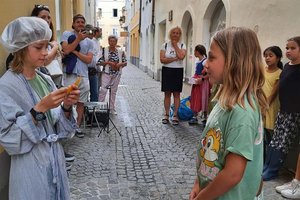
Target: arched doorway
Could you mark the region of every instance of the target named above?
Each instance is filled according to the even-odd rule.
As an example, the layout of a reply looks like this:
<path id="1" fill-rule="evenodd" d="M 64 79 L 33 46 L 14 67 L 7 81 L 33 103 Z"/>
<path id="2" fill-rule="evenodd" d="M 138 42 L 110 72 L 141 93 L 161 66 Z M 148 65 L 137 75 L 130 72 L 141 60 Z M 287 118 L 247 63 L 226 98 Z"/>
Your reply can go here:
<path id="1" fill-rule="evenodd" d="M 186 80 L 190 77 L 192 76 L 194 64 L 193 61 L 193 23 L 190 12 L 186 11 L 183 17 L 181 26 L 183 31 L 182 34 L 182 40 L 186 45 L 186 57 L 184 61 L 185 65 L 184 70 L 184 79 Z"/>
<path id="2" fill-rule="evenodd" d="M 223 0 L 213 0 L 209 5 L 204 15 L 204 23 L 203 21 L 204 27 L 203 32 L 204 40 L 204 44 L 207 49 L 209 48 L 210 42 L 211 37 L 218 31 L 224 29 L 226 26 L 226 12 L 224 4 L 222 1 Z"/>

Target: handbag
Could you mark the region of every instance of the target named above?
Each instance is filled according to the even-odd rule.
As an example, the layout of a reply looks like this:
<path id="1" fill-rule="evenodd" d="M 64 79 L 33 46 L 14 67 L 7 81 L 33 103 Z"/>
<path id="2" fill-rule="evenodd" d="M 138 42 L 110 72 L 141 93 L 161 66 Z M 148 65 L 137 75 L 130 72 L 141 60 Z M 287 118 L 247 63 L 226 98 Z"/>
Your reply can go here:
<path id="1" fill-rule="evenodd" d="M 45 66 L 48 70 L 51 76 L 59 76 L 63 74 L 62 67 L 58 59 L 58 57 L 54 58 L 56 59 L 53 59 L 51 63 L 50 63 L 46 66 Z"/>

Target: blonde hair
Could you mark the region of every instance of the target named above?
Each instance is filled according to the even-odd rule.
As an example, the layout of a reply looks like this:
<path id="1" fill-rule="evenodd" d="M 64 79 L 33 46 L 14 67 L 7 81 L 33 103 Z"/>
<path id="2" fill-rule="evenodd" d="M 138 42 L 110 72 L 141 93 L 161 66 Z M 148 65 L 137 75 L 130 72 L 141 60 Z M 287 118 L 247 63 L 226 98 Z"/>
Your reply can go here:
<path id="1" fill-rule="evenodd" d="M 26 47 L 18 51 L 13 54 L 14 57 L 11 63 L 10 67 L 13 72 L 18 73 L 18 74 L 23 72 L 24 60 L 28 47 Z"/>
<path id="2" fill-rule="evenodd" d="M 182 33 L 182 29 L 178 26 L 177 26 L 173 28 L 169 31 L 169 35 L 168 36 L 170 40 L 171 38 L 171 34 L 174 30 L 178 29 L 180 33 L 180 36 L 179 41 L 181 41 Z"/>
<path id="3" fill-rule="evenodd" d="M 259 105 L 261 111 L 264 113 L 267 108 L 267 102 L 266 97 L 262 89 L 265 80 L 264 75 L 264 68 L 261 49 L 255 32 L 247 28 L 239 27 L 231 27 L 220 31 L 215 34 L 212 39 L 220 48 L 225 58 L 224 76 L 223 83 L 220 87 L 214 99 L 218 99 L 221 106 L 226 109 L 231 110 L 236 103 L 245 109 L 244 97 L 246 97 L 251 107 L 255 110 L 255 107 L 251 99 L 252 95 Z"/>

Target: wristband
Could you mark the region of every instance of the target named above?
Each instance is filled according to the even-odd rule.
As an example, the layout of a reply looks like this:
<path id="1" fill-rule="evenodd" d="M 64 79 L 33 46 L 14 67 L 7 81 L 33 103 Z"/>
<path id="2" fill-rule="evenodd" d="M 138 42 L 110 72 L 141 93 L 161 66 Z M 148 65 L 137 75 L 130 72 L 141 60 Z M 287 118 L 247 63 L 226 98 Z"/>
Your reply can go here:
<path id="1" fill-rule="evenodd" d="M 65 112 L 72 112 L 72 106 L 68 109 L 67 109 L 62 105 L 61 104 L 61 109 Z"/>

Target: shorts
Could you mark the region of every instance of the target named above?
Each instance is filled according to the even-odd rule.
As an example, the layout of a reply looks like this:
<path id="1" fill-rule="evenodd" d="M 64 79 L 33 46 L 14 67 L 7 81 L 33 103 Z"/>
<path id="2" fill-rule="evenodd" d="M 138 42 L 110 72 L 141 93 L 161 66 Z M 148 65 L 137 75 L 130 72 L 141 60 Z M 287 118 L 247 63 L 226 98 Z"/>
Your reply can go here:
<path id="1" fill-rule="evenodd" d="M 166 92 L 182 92 L 183 82 L 183 68 L 171 68 L 163 66 L 162 69 L 162 78 L 161 87 L 161 91 Z"/>
<path id="2" fill-rule="evenodd" d="M 89 81 L 88 77 L 82 77 L 81 81 L 79 85 L 80 95 L 79 102 L 83 102 L 82 103 L 90 101 L 89 100 L 90 88 Z M 74 83 L 76 80 L 78 76 L 75 74 L 68 74 L 64 73 L 64 82 L 65 86 L 68 86 Z"/>

